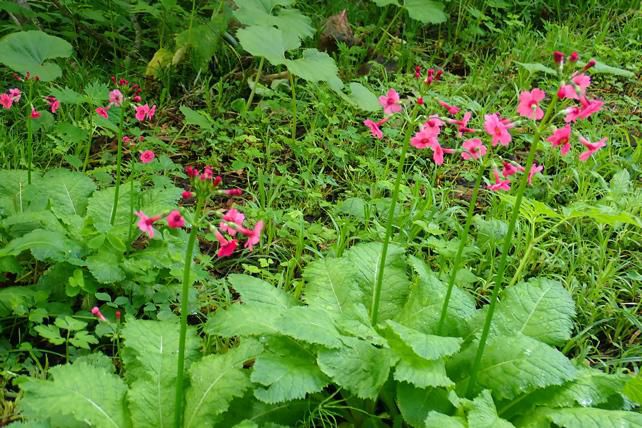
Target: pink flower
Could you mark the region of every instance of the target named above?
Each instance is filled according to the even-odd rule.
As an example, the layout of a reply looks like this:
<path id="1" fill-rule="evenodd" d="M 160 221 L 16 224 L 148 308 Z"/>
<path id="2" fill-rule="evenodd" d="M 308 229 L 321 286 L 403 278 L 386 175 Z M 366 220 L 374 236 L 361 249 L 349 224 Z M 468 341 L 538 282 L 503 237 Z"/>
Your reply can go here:
<path id="1" fill-rule="evenodd" d="M 16 103 L 20 101 L 21 97 L 21 92 L 19 89 L 15 88 L 8 90 L 9 95 L 13 100 Z"/>
<path id="2" fill-rule="evenodd" d="M 421 74 L 421 66 L 417 65 L 415 67 L 415 78 L 420 78 Z"/>
<path id="3" fill-rule="evenodd" d="M 242 227 L 245 218 L 244 214 L 241 213 L 235 209 L 229 209 L 225 214 L 222 219 L 219 225 L 219 229 L 224 232 L 228 233 L 229 235 L 233 236 L 237 233 L 236 229 L 227 223 L 232 223 L 238 225 L 236 226 Z"/>
<path id="4" fill-rule="evenodd" d="M 147 119 L 150 120 L 152 119 L 155 114 L 156 110 L 156 105 L 153 105 L 149 110 L 147 114 Z"/>
<path id="5" fill-rule="evenodd" d="M 503 164 L 502 175 L 507 178 L 508 177 L 517 173 L 518 172 L 524 172 L 524 167 L 518 164 L 513 164 L 509 162 L 503 162 Z"/>
<path id="6" fill-rule="evenodd" d="M 191 192 L 186 190 L 182 192 L 181 195 L 183 199 L 189 199 L 193 197 L 195 195 Z"/>
<path id="7" fill-rule="evenodd" d="M 546 139 L 555 147 L 560 147 L 560 151 L 563 157 L 568 153 L 571 147 L 570 143 L 571 129 L 570 125 L 566 124 L 564 128 L 556 129 L 553 134 Z"/>
<path id="8" fill-rule="evenodd" d="M 100 108 L 96 108 L 95 112 L 100 116 L 106 119 L 108 119 L 108 114 L 107 109 L 103 107 L 98 107 Z"/>
<path id="9" fill-rule="evenodd" d="M 213 173 L 213 169 L 209 166 L 205 166 L 204 169 L 203 173 L 199 177 L 202 181 L 211 180 L 214 178 Z"/>
<path id="10" fill-rule="evenodd" d="M 37 119 L 41 117 L 41 113 L 34 108 L 32 106 L 31 114 L 31 118 L 33 119 Z"/>
<path id="11" fill-rule="evenodd" d="M 107 321 L 107 320 L 103 315 L 100 310 L 97 306 L 94 306 L 91 311 L 91 313 L 95 316 L 101 321 Z"/>
<path id="12" fill-rule="evenodd" d="M 458 136 L 460 137 L 462 136 L 464 132 L 474 132 L 474 129 L 468 128 L 468 126 L 467 125 L 472 116 L 472 112 L 466 112 L 461 120 L 455 121 L 456 124 L 457 122 L 458 128 Z"/>
<path id="13" fill-rule="evenodd" d="M 243 194 L 243 190 L 241 189 L 235 188 L 237 189 L 230 189 L 224 190 L 224 193 L 228 196 L 240 196 Z"/>
<path id="14" fill-rule="evenodd" d="M 580 89 L 581 93 L 584 94 L 586 90 L 589 86 L 591 82 L 591 77 L 585 74 L 578 74 L 573 77 L 572 80 Z"/>
<path id="15" fill-rule="evenodd" d="M 434 74 L 435 72 L 433 68 L 427 70 L 427 75 L 424 81 L 425 84 L 431 85 L 434 79 Z"/>
<path id="16" fill-rule="evenodd" d="M 238 247 L 238 241 L 235 239 L 229 240 L 225 239 L 221 233 L 216 229 L 215 236 L 220 246 L 217 255 L 220 258 L 231 256 Z"/>
<path id="17" fill-rule="evenodd" d="M 433 161 L 434 161 L 436 165 L 442 165 L 444 161 L 444 153 L 448 153 L 449 154 L 454 152 L 454 150 L 452 149 L 444 148 L 437 142 L 435 142 L 435 144 L 429 147 L 433 150 Z"/>
<path id="18" fill-rule="evenodd" d="M 492 146 L 496 146 L 497 144 L 501 144 L 507 147 L 512 138 L 508 130 L 513 125 L 508 122 L 504 120 L 501 120 L 498 114 L 492 114 L 490 115 L 485 115 L 485 120 L 484 127 L 486 131 L 492 138 Z"/>
<path id="19" fill-rule="evenodd" d="M 441 120 L 440 120 L 438 116 L 434 115 L 433 114 L 421 127 L 421 131 L 426 130 L 435 135 L 437 135 L 441 132 L 441 128 L 444 124 L 445 123 Z"/>
<path id="20" fill-rule="evenodd" d="M 168 226 L 171 228 L 180 228 L 184 227 L 185 223 L 184 219 L 178 210 L 173 210 L 168 214 L 167 219 Z"/>
<path id="21" fill-rule="evenodd" d="M 528 184 L 532 186 L 532 179 L 534 175 L 542 171 L 544 167 L 543 165 L 539 165 L 539 166 L 535 163 L 534 162 L 528 174 Z"/>
<path id="22" fill-rule="evenodd" d="M 558 64 L 561 64 L 564 60 L 565 54 L 559 51 L 554 51 L 553 54 L 554 62 Z"/>
<path id="23" fill-rule="evenodd" d="M 157 221 L 160 220 L 161 216 L 157 216 L 149 217 L 145 215 L 142 211 L 137 211 L 134 213 L 138 216 L 139 220 L 137 223 L 137 226 L 142 232 L 148 234 L 149 238 L 153 238 L 154 234 L 153 224 Z"/>
<path id="24" fill-rule="evenodd" d="M 9 109 L 11 108 L 14 101 L 14 100 L 9 94 L 3 93 L 1 94 L 0 95 L 0 106 L 1 104 L 4 109 Z"/>
<path id="25" fill-rule="evenodd" d="M 143 151 L 140 155 L 140 161 L 145 164 L 149 163 L 153 161 L 155 157 L 155 153 L 151 150 L 145 150 L 147 151 Z"/>
<path id="26" fill-rule="evenodd" d="M 577 61 L 579 58 L 579 57 L 578 53 L 574 51 L 569 56 L 568 60 L 573 63 Z"/>
<path id="27" fill-rule="evenodd" d="M 474 138 L 476 139 L 470 139 L 465 141 L 462 145 L 464 152 L 461 153 L 462 158 L 466 160 L 473 159 L 479 159 L 486 154 L 487 150 L 480 139 Z"/>
<path id="28" fill-rule="evenodd" d="M 186 166 L 185 169 L 185 173 L 190 177 L 195 177 L 199 175 L 199 170 L 191 166 Z"/>
<path id="29" fill-rule="evenodd" d="M 424 105 L 424 101 L 423 97 L 418 97 L 416 101 L 418 105 Z"/>
<path id="30" fill-rule="evenodd" d="M 564 99 L 564 98 L 577 100 L 581 96 L 583 97 L 585 94 L 587 89 L 591 82 L 590 76 L 583 74 L 578 74 L 571 79 L 574 84 L 569 84 L 563 85 L 560 89 L 558 93 L 558 97 Z"/>
<path id="31" fill-rule="evenodd" d="M 142 100 L 141 96 L 137 95 L 136 95 L 132 97 L 132 101 L 135 102 L 141 102 Z"/>
<path id="32" fill-rule="evenodd" d="M 249 251 L 253 251 L 253 246 L 258 244 L 260 241 L 262 230 L 264 226 L 263 221 L 258 221 L 255 225 L 254 229 L 250 230 L 246 229 L 241 229 L 241 231 L 244 235 L 248 237 L 244 247 L 249 249 Z"/>
<path id="33" fill-rule="evenodd" d="M 591 115 L 596 112 L 600 111 L 603 105 L 603 101 L 597 99 L 593 100 L 588 100 L 584 97 L 580 97 L 580 103 L 582 104 L 582 108 L 578 114 L 578 118 L 583 119 L 587 119 Z"/>
<path id="34" fill-rule="evenodd" d="M 383 138 L 383 134 L 379 126 L 379 122 L 375 122 L 370 119 L 366 119 L 363 123 L 365 126 L 369 128 L 371 133 L 374 137 L 378 139 L 382 139 Z"/>
<path id="35" fill-rule="evenodd" d="M 149 107 L 146 103 L 145 105 L 141 105 L 136 107 L 135 110 L 135 116 L 138 121 L 142 121 L 146 119 L 145 118 L 149 111 Z"/>
<path id="36" fill-rule="evenodd" d="M 119 107 L 123 104 L 124 97 L 121 91 L 117 89 L 113 90 L 109 93 L 109 102 L 114 105 Z"/>
<path id="37" fill-rule="evenodd" d="M 428 147 L 432 147 L 439 144 L 437 138 L 437 136 L 431 128 L 425 128 L 417 132 L 411 139 L 410 144 L 414 147 L 418 149 L 423 149 Z"/>
<path id="38" fill-rule="evenodd" d="M 47 101 L 50 107 L 50 111 L 55 114 L 56 112 L 60 107 L 60 103 L 55 97 L 51 96 L 52 97 L 47 97 Z"/>
<path id="39" fill-rule="evenodd" d="M 379 101 L 384 109 L 384 114 L 393 114 L 401 111 L 401 107 L 399 94 L 393 89 L 390 89 L 385 96 L 379 96 Z"/>
<path id="40" fill-rule="evenodd" d="M 495 178 L 495 183 L 493 184 L 487 185 L 488 190 L 496 191 L 501 190 L 506 191 L 510 190 L 510 181 L 508 180 L 501 180 L 498 169 L 494 169 L 493 173 Z"/>
<path id="41" fill-rule="evenodd" d="M 594 143 L 592 143 L 585 138 L 581 136 L 579 138 L 581 144 L 585 146 L 587 150 L 581 153 L 579 156 L 580 161 L 585 161 L 601 148 L 606 146 L 607 138 L 604 138 Z"/>
<path id="42" fill-rule="evenodd" d="M 535 87 L 532 91 L 523 91 L 519 96 L 519 102 L 517 111 L 521 116 L 536 120 L 540 120 L 544 115 L 544 111 L 539 107 L 539 102 L 543 100 L 545 96 L 545 92 Z"/>
<path id="43" fill-rule="evenodd" d="M 456 115 L 460 110 L 460 108 L 455 106 L 452 106 L 447 103 L 443 101 L 438 101 L 439 104 L 447 110 L 449 114 L 454 115 Z"/>

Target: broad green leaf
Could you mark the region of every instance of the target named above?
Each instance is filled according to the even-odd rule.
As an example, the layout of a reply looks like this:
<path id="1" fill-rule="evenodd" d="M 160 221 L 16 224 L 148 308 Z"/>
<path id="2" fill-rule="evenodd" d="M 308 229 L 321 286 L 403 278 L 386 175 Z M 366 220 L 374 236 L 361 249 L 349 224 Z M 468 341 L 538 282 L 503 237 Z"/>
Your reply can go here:
<path id="1" fill-rule="evenodd" d="M 619 223 L 624 223 L 633 225 L 642 228 L 642 221 L 639 217 L 627 212 L 621 211 L 611 206 L 599 205 L 598 206 L 581 203 L 564 208 L 563 211 L 567 219 L 587 217 L 592 219 L 601 224 L 617 225 Z"/>
<path id="2" fill-rule="evenodd" d="M 86 258 L 86 266 L 99 283 L 106 284 L 115 283 L 124 279 L 125 279 L 125 274 L 120 266 L 120 257 L 112 252 L 103 250 Z"/>
<path id="3" fill-rule="evenodd" d="M 410 283 L 406 272 L 407 266 L 405 260 L 403 249 L 395 245 L 389 245 L 383 277 L 379 313 L 379 319 L 382 321 L 393 318 L 397 315 L 407 300 L 410 288 Z M 360 271 L 359 280 L 361 288 L 366 298 L 366 307 L 371 307 L 372 290 L 376 280 L 382 247 L 381 243 L 368 243 L 356 245 L 346 252 L 347 259 Z"/>
<path id="4" fill-rule="evenodd" d="M 620 68 L 610 66 L 600 62 L 596 62 L 595 66 L 591 70 L 592 73 L 598 73 L 609 74 L 618 76 L 631 78 L 635 77 L 635 73 L 631 71 Z"/>
<path id="5" fill-rule="evenodd" d="M 184 123 L 187 125 L 195 125 L 204 130 L 209 131 L 213 130 L 211 123 L 212 119 L 206 112 L 192 110 L 192 109 L 186 106 L 181 106 L 180 109 L 185 118 Z"/>
<path id="6" fill-rule="evenodd" d="M 43 261 L 45 260 L 62 261 L 79 258 L 82 249 L 78 243 L 67 238 L 64 233 L 40 229 L 37 229 L 23 236 L 10 241 L 4 248 L 0 249 L 0 257 L 20 254 L 24 251 L 29 250 L 35 259 Z"/>
<path id="7" fill-rule="evenodd" d="M 120 428 L 128 426 L 124 399 L 127 388 L 124 382 L 117 376 L 101 367 L 96 367 L 80 361 L 72 365 L 61 365 L 52 367 L 49 371 L 53 379 L 48 381 L 32 378 L 21 386 L 25 394 L 20 401 L 20 408 L 24 416 L 35 419 L 39 418 L 47 419 L 53 416 L 71 418 L 76 421 L 100 428 Z"/>
<path id="8" fill-rule="evenodd" d="M 231 350 L 224 354 L 209 355 L 192 365 L 190 369 L 190 385 L 186 393 L 186 404 L 184 420 L 184 427 L 189 428 L 214 427 L 214 417 L 226 411 L 232 399 L 243 396 L 245 392 L 251 385 L 248 370 L 243 368 L 244 362 L 255 357 L 261 352 L 262 348 L 258 342 L 244 340 L 239 347 Z"/>
<path id="9" fill-rule="evenodd" d="M 456 416 L 450 416 L 434 411 L 430 412 L 425 420 L 425 428 L 432 428 L 436 427 L 443 428 L 467 428 L 466 422 L 463 418 Z"/>
<path id="10" fill-rule="evenodd" d="M 7 216 L 15 214 L 21 214 L 30 209 L 28 200 L 26 200 L 25 192 L 28 186 L 28 172 L 20 170 L 0 170 L 0 216 Z M 32 175 L 32 183 L 38 182 L 41 178 L 39 172 L 33 170 Z"/>
<path id="11" fill-rule="evenodd" d="M 341 87 L 342 83 L 338 75 L 338 70 L 334 61 L 327 53 L 318 51 L 317 49 L 304 49 L 302 57 L 294 60 L 284 60 L 289 71 L 295 75 L 302 78 L 307 81 L 314 82 L 324 81 L 329 83 L 332 87 Z"/>
<path id="12" fill-rule="evenodd" d="M 231 274 L 226 279 L 234 289 L 240 294 L 242 302 L 248 304 L 259 304 L 271 307 L 286 309 L 295 303 L 291 295 L 263 280 L 248 275 L 240 274 Z"/>
<path id="13" fill-rule="evenodd" d="M 307 306 L 300 306 L 287 309 L 276 323 L 281 333 L 297 340 L 303 341 L 308 343 L 322 345 L 328 348 L 339 348 L 342 346 L 341 335 L 336 328 L 333 320 L 328 313 L 321 309 Z"/>
<path id="14" fill-rule="evenodd" d="M 492 325 L 494 330 L 499 334 L 509 335 L 515 333 L 520 333 L 539 340 L 550 345 L 562 345 L 570 338 L 575 312 L 574 302 L 568 291 L 557 281 L 544 278 L 534 278 L 527 282 L 523 282 L 506 290 L 494 316 Z"/>
<path id="15" fill-rule="evenodd" d="M 304 398 L 307 394 L 321 391 L 329 382 L 326 376 L 320 371 L 315 362 L 313 353 L 302 347 L 297 343 L 289 339 L 277 337 L 273 337 L 268 344 L 267 349 L 261 354 L 256 359 L 251 377 L 252 381 L 266 387 L 255 389 L 254 394 L 257 399 L 267 403 L 275 403 Z"/>
<path id="16" fill-rule="evenodd" d="M 557 74 L 557 72 L 549 67 L 546 66 L 540 63 L 524 63 L 518 62 L 516 61 L 517 64 L 525 69 L 531 73 L 542 72 L 546 74 L 555 75 Z"/>
<path id="17" fill-rule="evenodd" d="M 380 389 L 388 378 L 391 362 L 390 351 L 384 348 L 378 348 L 365 341 L 346 337 L 344 347 L 336 350 L 323 350 L 318 353 L 317 362 L 322 371 L 331 378 L 334 382 L 363 399 L 375 399 Z"/>
<path id="18" fill-rule="evenodd" d="M 62 104 L 70 104 L 75 105 L 82 104 L 84 100 L 83 95 L 79 93 L 68 87 L 63 88 L 51 88 L 50 91 L 51 95 L 55 97 Z"/>
<path id="19" fill-rule="evenodd" d="M 22 75 L 28 72 L 33 76 L 38 76 L 41 81 L 46 82 L 54 80 L 62 75 L 62 71 L 58 65 L 47 60 L 58 58 L 67 58 L 71 56 L 73 51 L 71 45 L 61 38 L 49 35 L 41 31 L 24 31 L 7 35 L 0 40 L 0 62 Z"/>
<path id="20" fill-rule="evenodd" d="M 362 301 L 363 295 L 357 284 L 357 270 L 344 258 L 324 258 L 312 262 L 304 269 L 303 274 L 306 284 L 303 292 L 305 301 L 311 306 L 335 313 L 343 313 L 356 303 Z"/>
<path id="21" fill-rule="evenodd" d="M 364 340 L 374 345 L 381 346 L 386 346 L 387 344 L 386 340 L 373 328 L 367 310 L 363 304 L 357 304 L 348 311 L 342 313 L 340 317 L 336 321 L 337 327 L 341 332 Z"/>
<path id="22" fill-rule="evenodd" d="M 418 281 L 413 284 L 405 306 L 395 319 L 404 325 L 426 333 L 436 333 L 437 327 L 447 289 L 445 284 L 430 270 L 426 263 L 414 257 L 409 257 L 410 264 L 416 272 Z M 476 311 L 474 298 L 465 291 L 455 285 L 449 305 L 445 326 L 444 334 L 452 336 L 464 336 L 468 331 L 467 321 L 475 315 Z"/>
<path id="23" fill-rule="evenodd" d="M 175 405 L 174 394 L 176 381 L 179 334 L 179 324 L 168 321 L 147 321 L 128 318 L 121 331 L 125 348 L 121 354 L 130 386 L 127 396 L 132 419 L 134 426 L 172 427 L 174 423 Z M 198 354 L 198 340 L 193 330 L 189 328 L 186 340 L 185 357 L 186 369 Z"/>
<path id="24" fill-rule="evenodd" d="M 492 390 L 496 398 L 503 399 L 511 399 L 538 389 L 554 385 L 560 385 L 575 378 L 577 374 L 576 369 L 566 357 L 555 349 L 543 343 L 529 337 L 521 335 L 514 336 L 497 336 L 488 342 L 482 358 L 478 375 L 478 384 L 483 387 Z M 476 342 L 470 347 L 472 351 L 458 368 L 456 362 L 449 366 L 449 372 L 457 372 L 467 375 L 459 383 L 463 385 L 467 384 L 471 361 L 477 346 Z"/>
<path id="25" fill-rule="evenodd" d="M 173 56 L 172 60 L 173 66 L 181 61 L 181 52 L 189 52 L 195 69 L 200 70 L 206 68 L 214 55 L 220 47 L 223 34 L 228 27 L 228 14 L 222 13 L 215 16 L 212 21 L 194 26 L 191 30 L 187 29 L 176 36 L 176 51 Z"/>
<path id="26" fill-rule="evenodd" d="M 130 218 L 131 214 L 130 207 L 130 185 L 122 183 L 119 192 L 118 206 L 114 226 L 110 225 L 110 218 L 113 207 L 115 188 L 111 187 L 97 191 L 89 198 L 87 209 L 87 214 L 97 231 L 104 233 L 110 232 L 118 237 L 125 238 L 129 231 Z M 145 213 L 152 216 L 156 213 Z M 131 221 L 136 221 L 134 217 Z"/>
<path id="27" fill-rule="evenodd" d="M 279 29 L 269 26 L 261 26 L 256 25 L 237 30 L 237 37 L 242 47 L 249 53 L 254 56 L 263 57 L 269 61 L 273 65 L 278 65 L 286 62 L 285 54 L 286 48 L 282 33 Z"/>
<path id="28" fill-rule="evenodd" d="M 40 336 L 46 339 L 51 343 L 55 345 L 60 345 L 65 343 L 65 339 L 61 336 L 59 327 L 52 325 L 38 325 L 33 328 Z"/>
<path id="29" fill-rule="evenodd" d="M 58 218 L 68 224 L 70 216 L 84 216 L 89 196 L 97 189 L 93 181 L 83 173 L 75 172 L 64 169 L 55 169 L 47 172 L 38 183 L 34 184 L 29 191 L 30 194 L 36 194 L 40 197 L 47 199 L 51 205 L 51 209 Z"/>
<path id="30" fill-rule="evenodd" d="M 447 391 L 443 388 L 418 388 L 406 382 L 398 382 L 396 388 L 396 401 L 400 411 L 405 421 L 413 427 L 419 427 L 423 428 L 429 412 L 433 411 L 437 411 L 441 413 L 449 413 L 452 408 L 447 396 Z"/>
<path id="31" fill-rule="evenodd" d="M 206 332 L 210 335 L 223 337 L 246 336 L 260 336 L 273 334 L 277 334 L 279 330 L 278 322 L 285 310 L 264 305 L 250 304 L 234 304 L 224 310 L 218 310 L 208 321 L 205 327 Z"/>
<path id="32" fill-rule="evenodd" d="M 480 395 L 473 400 L 471 409 L 468 414 L 468 428 L 515 428 L 513 424 L 499 417 L 492 397 L 490 391 L 484 390 Z"/>
<path id="33" fill-rule="evenodd" d="M 638 373 L 638 375 L 630 379 L 625 385 L 623 389 L 624 394 L 630 399 L 638 404 L 642 404 L 642 374 Z"/>
<path id="34" fill-rule="evenodd" d="M 362 110 L 369 112 L 379 111 L 381 107 L 377 96 L 362 84 L 357 82 L 353 82 L 348 85 L 350 89 L 350 94 L 349 98 Z M 361 215 L 363 215 L 363 211 L 361 211 Z"/>
<path id="35" fill-rule="evenodd" d="M 395 335 L 418 356 L 428 360 L 436 360 L 446 356 L 451 355 L 459 351 L 463 338 L 437 336 L 425 334 L 419 331 L 405 326 L 388 319 L 387 324 Z"/>
<path id="36" fill-rule="evenodd" d="M 391 5 L 401 6 L 398 1 L 399 0 L 373 0 L 373 1 L 377 6 L 382 7 L 393 4 Z"/>
<path id="37" fill-rule="evenodd" d="M 11 286 L 0 288 L 0 316 L 7 317 L 12 314 L 22 316 L 26 316 L 31 308 L 36 307 L 46 302 L 49 292 L 42 289 L 39 289 L 35 286 Z"/>
<path id="38" fill-rule="evenodd" d="M 407 10 L 410 17 L 425 24 L 429 23 L 434 24 L 445 22 L 448 16 L 444 12 L 444 5 L 442 2 L 434 0 L 404 0 L 404 8 Z"/>
<path id="39" fill-rule="evenodd" d="M 565 409 L 551 410 L 547 412 L 547 417 L 558 426 L 562 428 L 642 428 L 642 414 L 633 412 L 609 410 L 594 408 L 567 408 Z"/>

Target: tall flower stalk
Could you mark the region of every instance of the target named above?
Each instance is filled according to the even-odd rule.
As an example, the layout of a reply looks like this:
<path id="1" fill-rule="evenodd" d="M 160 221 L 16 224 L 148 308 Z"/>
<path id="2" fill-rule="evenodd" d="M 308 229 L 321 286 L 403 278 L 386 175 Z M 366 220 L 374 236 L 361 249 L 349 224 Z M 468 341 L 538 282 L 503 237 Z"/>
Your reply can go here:
<path id="1" fill-rule="evenodd" d="M 125 106 L 121 104 L 120 109 L 120 121 L 119 125 L 117 129 L 117 152 L 116 175 L 115 189 L 114 194 L 114 198 L 110 220 L 110 224 L 113 226 L 115 222 L 118 207 L 120 186 L 121 182 L 122 156 L 122 128 L 124 125 L 124 116 Z"/>

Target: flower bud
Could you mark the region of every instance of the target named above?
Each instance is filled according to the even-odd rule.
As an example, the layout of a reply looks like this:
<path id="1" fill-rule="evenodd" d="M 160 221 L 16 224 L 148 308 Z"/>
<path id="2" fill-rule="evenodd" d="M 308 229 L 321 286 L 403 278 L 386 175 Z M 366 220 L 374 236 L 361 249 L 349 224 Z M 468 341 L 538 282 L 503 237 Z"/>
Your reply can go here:
<path id="1" fill-rule="evenodd" d="M 569 62 L 574 63 L 579 59 L 579 57 L 578 53 L 574 51 L 574 52 L 571 53 L 568 58 Z"/>
<path id="2" fill-rule="evenodd" d="M 561 64 L 564 60 L 565 56 L 564 53 L 563 53 L 559 51 L 554 51 L 553 54 L 553 58 L 555 63 L 557 64 Z"/>

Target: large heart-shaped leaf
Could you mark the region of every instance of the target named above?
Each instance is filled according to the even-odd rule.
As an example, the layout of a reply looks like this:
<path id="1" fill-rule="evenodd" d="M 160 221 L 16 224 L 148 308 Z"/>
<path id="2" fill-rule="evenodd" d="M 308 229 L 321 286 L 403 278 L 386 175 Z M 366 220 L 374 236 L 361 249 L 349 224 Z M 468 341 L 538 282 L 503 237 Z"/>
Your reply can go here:
<path id="1" fill-rule="evenodd" d="M 438 1 L 428 0 L 405 0 L 404 6 L 407 10 L 410 17 L 423 23 L 428 23 L 435 24 L 445 22 L 447 17 L 444 11 L 444 4 Z"/>
<path id="2" fill-rule="evenodd" d="M 284 44 L 282 32 L 276 28 L 268 26 L 250 26 L 238 30 L 237 36 L 242 47 L 253 56 L 263 57 L 268 60 L 271 64 L 276 65 L 286 62 L 285 55 L 286 48 Z"/>
<path id="3" fill-rule="evenodd" d="M 11 34 L 0 40 L 0 62 L 17 72 L 23 74 L 28 72 L 35 76 L 39 77 L 41 81 L 51 81 L 61 76 L 62 72 L 58 65 L 47 61 L 54 58 L 66 58 L 71 56 L 72 52 L 72 47 L 69 43 L 62 39 L 57 37 L 48 35 L 40 31 L 25 31 Z"/>

